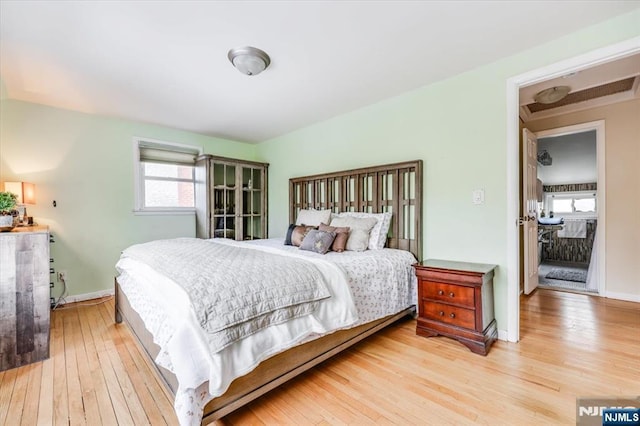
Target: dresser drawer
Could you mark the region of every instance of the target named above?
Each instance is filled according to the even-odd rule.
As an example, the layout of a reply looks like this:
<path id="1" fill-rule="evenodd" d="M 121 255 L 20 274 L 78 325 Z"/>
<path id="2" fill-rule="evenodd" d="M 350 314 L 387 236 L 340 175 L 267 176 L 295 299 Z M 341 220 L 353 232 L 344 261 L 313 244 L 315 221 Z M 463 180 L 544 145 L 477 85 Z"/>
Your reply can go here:
<path id="1" fill-rule="evenodd" d="M 430 299 L 472 308 L 475 306 L 474 299 L 474 288 L 464 286 L 421 280 L 422 292 L 423 297 Z"/>
<path id="2" fill-rule="evenodd" d="M 475 311 L 471 309 L 467 309 L 446 304 L 422 300 L 421 303 L 421 311 L 420 316 L 432 320 L 450 324 L 465 328 L 471 329 L 475 329 Z"/>

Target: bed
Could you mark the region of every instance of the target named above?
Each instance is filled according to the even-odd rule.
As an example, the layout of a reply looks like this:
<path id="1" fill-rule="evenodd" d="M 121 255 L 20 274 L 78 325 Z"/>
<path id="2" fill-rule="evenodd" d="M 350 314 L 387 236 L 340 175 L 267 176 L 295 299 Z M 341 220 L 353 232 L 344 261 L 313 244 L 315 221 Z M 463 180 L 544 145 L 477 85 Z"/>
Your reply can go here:
<path id="1" fill-rule="evenodd" d="M 422 161 L 407 162 L 290 179 L 290 224 L 310 209 L 331 211 L 332 217 L 344 215 L 353 216 L 381 213 L 390 218 L 389 229 L 382 239 L 383 249 L 320 254 L 283 244 L 283 238 L 240 242 L 218 239 L 193 241 L 189 239 L 153 243 L 154 251 L 136 246 L 126 249 L 118 265 L 119 274 L 115 281 L 116 299 L 116 322 L 126 322 L 149 357 L 169 392 L 174 396 L 174 406 L 181 424 L 207 424 L 225 415 L 403 317 L 415 314 L 415 277 L 410 265 L 421 257 L 421 195 Z M 313 313 L 292 311 L 264 326 L 262 316 L 257 330 L 247 329 L 235 341 L 226 334 L 221 337 L 214 333 L 202 334 L 203 316 L 225 317 L 227 312 L 201 313 L 208 305 L 203 295 L 201 307 L 185 314 L 185 307 L 196 307 L 200 302 L 184 297 L 184 286 L 206 273 L 198 269 L 207 253 L 216 258 L 223 252 L 236 259 L 235 249 L 268 264 L 276 257 L 284 262 L 304 262 L 312 271 L 321 275 L 331 297 L 317 289 L 303 288 Z M 224 267 L 230 260 L 220 259 L 221 264 L 210 266 L 210 274 L 231 277 Z M 184 267 L 176 268 L 168 263 L 172 253 L 183 253 Z M 244 282 L 257 274 L 242 266 L 248 275 L 227 278 Z M 306 283 L 305 277 L 293 279 Z"/>

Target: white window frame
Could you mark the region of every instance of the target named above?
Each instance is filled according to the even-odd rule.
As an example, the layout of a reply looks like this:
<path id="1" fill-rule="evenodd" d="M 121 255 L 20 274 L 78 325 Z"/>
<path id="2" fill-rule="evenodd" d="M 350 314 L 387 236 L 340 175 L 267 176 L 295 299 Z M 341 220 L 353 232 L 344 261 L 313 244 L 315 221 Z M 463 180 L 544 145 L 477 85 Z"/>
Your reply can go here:
<path id="1" fill-rule="evenodd" d="M 544 208 L 547 215 L 551 214 L 552 208 L 552 203 L 553 199 L 564 199 L 587 198 L 594 198 L 595 202 L 595 212 L 576 212 L 574 211 L 570 213 L 561 212 L 554 212 L 554 216 L 572 218 L 597 218 L 598 213 L 597 192 L 596 190 L 591 190 L 589 191 L 578 191 L 556 192 L 546 192 L 545 195 Z M 572 202 L 572 210 L 574 208 Z"/>
<path id="2" fill-rule="evenodd" d="M 169 151 L 171 148 L 182 149 L 191 149 L 198 152 L 198 155 L 202 155 L 203 151 L 202 147 L 172 142 L 163 141 L 149 138 L 133 137 L 134 180 L 134 214 L 139 215 L 191 215 L 195 214 L 195 207 L 146 207 L 144 203 L 145 191 L 144 166 L 140 159 L 140 145 L 144 143 L 152 143 L 159 146 L 166 147 Z M 194 185 L 195 183 L 195 172 L 194 174 Z"/>

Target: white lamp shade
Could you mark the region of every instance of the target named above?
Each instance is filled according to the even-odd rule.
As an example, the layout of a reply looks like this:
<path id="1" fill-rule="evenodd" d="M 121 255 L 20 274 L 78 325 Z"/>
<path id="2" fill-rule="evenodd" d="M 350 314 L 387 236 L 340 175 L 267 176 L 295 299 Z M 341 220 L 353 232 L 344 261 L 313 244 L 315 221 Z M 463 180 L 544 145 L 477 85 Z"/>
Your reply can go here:
<path id="1" fill-rule="evenodd" d="M 244 74 L 249 75 L 257 75 L 265 69 L 265 65 L 264 61 L 260 58 L 249 55 L 238 55 L 233 60 L 233 64 L 238 70 Z"/>
<path id="2" fill-rule="evenodd" d="M 260 73 L 268 67 L 270 63 L 270 58 L 267 53 L 254 47 L 247 46 L 245 47 L 231 49 L 228 53 L 228 57 L 232 64 L 243 74 L 252 76 Z"/>
<path id="3" fill-rule="evenodd" d="M 544 90 L 538 93 L 534 96 L 534 100 L 538 103 L 545 104 L 552 104 L 557 102 L 565 98 L 569 94 L 570 90 L 570 86 L 556 86 Z"/>
<path id="4" fill-rule="evenodd" d="M 17 204 L 26 204 L 35 205 L 35 185 L 31 183 L 23 182 L 5 182 L 4 186 L 5 188 L 5 192 L 9 192 L 13 193 L 17 195 Z"/>

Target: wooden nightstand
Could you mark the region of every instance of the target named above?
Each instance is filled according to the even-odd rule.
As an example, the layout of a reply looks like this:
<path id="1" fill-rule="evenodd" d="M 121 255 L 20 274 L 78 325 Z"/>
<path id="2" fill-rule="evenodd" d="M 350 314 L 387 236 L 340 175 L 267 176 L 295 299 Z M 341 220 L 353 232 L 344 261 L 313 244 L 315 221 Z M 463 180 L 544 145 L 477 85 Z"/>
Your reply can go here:
<path id="1" fill-rule="evenodd" d="M 417 321 L 416 334 L 427 337 L 442 335 L 455 339 L 465 345 L 474 353 L 486 355 L 491 345 L 497 338 L 497 328 L 494 314 L 493 297 L 493 278 L 495 265 L 437 260 L 427 260 L 414 265 L 418 281 L 418 307 L 419 315 Z"/>

